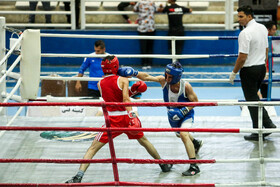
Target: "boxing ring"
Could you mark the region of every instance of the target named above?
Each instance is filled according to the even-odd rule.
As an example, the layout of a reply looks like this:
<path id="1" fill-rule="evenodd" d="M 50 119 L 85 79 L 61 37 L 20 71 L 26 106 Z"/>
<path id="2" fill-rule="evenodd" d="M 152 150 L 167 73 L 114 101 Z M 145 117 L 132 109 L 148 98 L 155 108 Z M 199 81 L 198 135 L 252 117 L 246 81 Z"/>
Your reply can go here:
<path id="1" fill-rule="evenodd" d="M 195 118 L 195 127 L 190 129 L 170 129 L 166 116 L 139 116 L 143 126 L 142 130 L 154 145 L 163 159 L 159 160 L 150 159 L 145 151 L 133 141 L 127 141 L 127 137 L 123 135 L 109 142 L 92 160 L 81 159 L 89 145 L 94 136 L 94 132 L 101 131 L 136 131 L 140 129 L 110 128 L 106 106 L 136 106 L 146 108 L 155 108 L 169 106 L 196 106 L 196 108 L 204 107 L 214 111 L 216 107 L 247 106 L 255 106 L 259 108 L 259 119 L 262 115 L 262 106 L 280 106 L 280 101 L 273 101 L 247 102 L 235 100 L 215 101 L 202 101 L 194 103 L 166 103 L 144 99 L 137 102 L 127 103 L 111 103 L 93 100 L 83 100 L 69 98 L 37 97 L 40 79 L 51 80 L 100 80 L 95 78 L 56 77 L 40 76 L 40 57 L 50 57 L 54 56 L 69 57 L 92 57 L 92 55 L 58 54 L 41 54 L 39 50 L 40 37 L 53 37 L 49 34 L 43 34 L 35 30 L 26 30 L 14 46 L 21 43 L 21 52 L 14 64 L 9 67 L 0 78 L 1 86 L 8 75 L 17 80 L 15 87 L 9 92 L 1 93 L 2 99 L 0 105 L 1 123 L 0 144 L 2 149 L 0 153 L 0 162 L 1 168 L 6 168 L 0 170 L 0 186 L 279 186 L 279 154 L 280 147 L 277 143 L 280 139 L 279 135 L 280 129 L 262 129 L 262 120 L 259 120 L 259 129 L 252 129 L 250 118 L 235 117 L 221 118 L 214 116 L 199 117 Z M 18 116 L 24 107 L 54 107 L 52 106 L 65 107 L 102 107 L 104 117 L 89 116 L 67 117 L 38 117 Z M 187 131 L 195 133 L 195 137 L 203 139 L 204 144 L 196 160 L 188 160 L 184 147 L 178 138 L 174 135 L 174 131 Z M 78 163 L 92 163 L 81 184 L 63 184 L 67 179 L 74 175 L 78 168 Z M 191 177 L 184 177 L 180 175 L 191 162 L 199 163 L 202 172 L 198 175 Z M 209 58 L 211 55 L 176 55 L 151 55 L 150 58 Z M 259 142 L 243 141 L 243 133 L 259 133 Z M 171 172 L 161 173 L 157 163 L 171 163 L 175 164 Z M 13 117 L 4 115 L 4 110 L 11 107 L 20 107 Z M 208 79 L 192 80 L 188 82 L 230 82 L 226 79 L 218 79 L 212 80 Z M 62 35 L 58 35 L 62 37 L 82 37 L 101 38 L 106 36 Z M 141 55 L 116 55 L 120 58 L 141 58 Z M 76 135 L 74 139 L 69 138 L 67 132 L 86 132 Z M 20 74 L 11 71 L 20 62 L 21 67 Z M 14 49 L 13 47 L 1 61 L 1 67 Z M 274 132 L 265 142 L 262 138 L 263 133 L 269 133 Z M 42 138 L 46 132 L 53 132 L 53 137 Z M 280 117 L 273 117 L 274 124 L 280 124 Z M 67 135 L 60 137 L 54 132 L 61 132 Z M 99 128 L 105 121 L 107 128 Z M 15 95 L 17 89 L 20 88 L 20 95 Z M 28 64 L 29 59 L 38 64 Z M 30 68 L 34 74 L 29 78 Z M 268 82 L 278 82 L 274 78 Z M 208 39 L 199 37 L 194 39 Z M 17 102 L 8 102 L 12 100 Z"/>

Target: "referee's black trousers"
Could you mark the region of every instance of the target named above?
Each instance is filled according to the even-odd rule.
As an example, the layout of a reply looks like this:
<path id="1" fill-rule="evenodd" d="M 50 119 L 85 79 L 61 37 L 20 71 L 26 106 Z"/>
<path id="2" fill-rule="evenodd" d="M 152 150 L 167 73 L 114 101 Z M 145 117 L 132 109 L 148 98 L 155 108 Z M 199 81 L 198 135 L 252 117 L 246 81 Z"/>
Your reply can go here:
<path id="1" fill-rule="evenodd" d="M 261 83 L 264 79 L 266 72 L 266 68 L 264 64 L 260 65 L 248 67 L 243 67 L 240 71 L 240 76 L 242 88 L 246 101 L 258 101 L 260 100 L 257 94 L 257 93 L 260 88 Z M 248 107 L 253 124 L 253 128 L 258 128 L 258 107 Z M 266 110 L 263 107 L 263 127 L 267 128 L 271 128 L 273 124 Z"/>

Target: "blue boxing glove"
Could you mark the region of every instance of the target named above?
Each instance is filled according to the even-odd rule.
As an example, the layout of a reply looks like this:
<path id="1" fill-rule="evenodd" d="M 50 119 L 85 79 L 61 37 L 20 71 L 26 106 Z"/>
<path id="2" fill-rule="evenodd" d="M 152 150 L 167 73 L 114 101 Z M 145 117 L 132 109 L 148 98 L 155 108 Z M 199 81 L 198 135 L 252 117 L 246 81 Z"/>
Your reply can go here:
<path id="1" fill-rule="evenodd" d="M 180 109 L 176 108 L 173 108 L 168 110 L 168 117 L 175 121 L 178 121 L 184 119 L 184 117 L 188 114 L 189 110 L 187 107 L 184 107 Z"/>
<path id="2" fill-rule="evenodd" d="M 138 75 L 138 71 L 133 69 L 132 67 L 121 67 L 123 68 L 119 68 L 118 71 L 118 75 L 119 75 L 123 77 L 128 77 L 132 76 L 136 77 Z"/>

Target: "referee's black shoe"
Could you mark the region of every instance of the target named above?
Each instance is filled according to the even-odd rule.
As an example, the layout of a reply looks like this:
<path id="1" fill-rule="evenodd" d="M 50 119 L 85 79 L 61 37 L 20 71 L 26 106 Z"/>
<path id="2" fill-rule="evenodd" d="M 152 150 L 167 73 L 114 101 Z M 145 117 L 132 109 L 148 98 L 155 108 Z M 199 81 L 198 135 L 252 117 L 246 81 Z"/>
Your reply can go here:
<path id="1" fill-rule="evenodd" d="M 275 124 L 271 123 L 267 126 L 265 126 L 266 129 L 271 128 L 277 128 L 277 126 Z M 269 136 L 269 135 L 273 133 L 265 133 L 264 132 L 263 137 Z"/>
<path id="2" fill-rule="evenodd" d="M 255 133 L 253 133 L 250 135 L 244 136 L 245 141 L 246 140 L 255 141 L 259 141 L 259 135 Z M 269 135 L 271 133 L 265 133 L 267 134 L 263 134 L 263 140 L 265 140 L 265 137 Z"/>

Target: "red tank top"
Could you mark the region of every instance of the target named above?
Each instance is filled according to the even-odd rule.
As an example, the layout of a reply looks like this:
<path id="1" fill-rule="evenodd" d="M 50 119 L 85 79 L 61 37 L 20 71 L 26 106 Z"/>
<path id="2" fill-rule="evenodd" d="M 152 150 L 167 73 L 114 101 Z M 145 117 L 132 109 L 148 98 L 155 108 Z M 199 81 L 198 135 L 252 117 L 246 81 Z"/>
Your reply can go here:
<path id="1" fill-rule="evenodd" d="M 100 81 L 101 95 L 105 102 L 123 102 L 123 96 L 122 91 L 118 84 L 118 82 L 119 76 L 115 75 L 110 75 L 105 77 Z M 107 107 L 108 111 L 126 111 L 126 108 L 124 107 L 113 107 L 109 106 Z"/>

